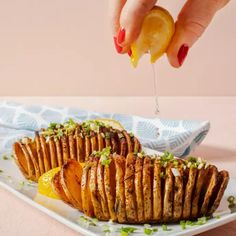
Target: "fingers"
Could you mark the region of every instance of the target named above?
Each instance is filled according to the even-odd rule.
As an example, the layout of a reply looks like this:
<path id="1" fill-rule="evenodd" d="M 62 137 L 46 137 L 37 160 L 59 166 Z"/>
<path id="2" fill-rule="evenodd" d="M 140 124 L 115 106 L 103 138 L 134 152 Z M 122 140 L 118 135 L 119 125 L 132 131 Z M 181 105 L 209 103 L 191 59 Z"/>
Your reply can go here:
<path id="1" fill-rule="evenodd" d="M 131 43 L 135 41 L 139 34 L 143 20 L 145 16 L 155 4 L 157 0 L 110 0 L 110 10 L 112 26 L 113 33 L 115 46 L 118 53 L 123 53 L 127 52 L 130 48 Z"/>
<path id="2" fill-rule="evenodd" d="M 175 67 L 180 67 L 183 63 L 187 55 L 189 48 L 195 43 L 205 30 L 211 21 L 217 11 L 225 5 L 229 0 L 188 0 L 181 11 L 178 17 L 176 24 L 176 28 L 174 36 L 170 45 L 167 51 L 167 54 L 170 64 Z"/>

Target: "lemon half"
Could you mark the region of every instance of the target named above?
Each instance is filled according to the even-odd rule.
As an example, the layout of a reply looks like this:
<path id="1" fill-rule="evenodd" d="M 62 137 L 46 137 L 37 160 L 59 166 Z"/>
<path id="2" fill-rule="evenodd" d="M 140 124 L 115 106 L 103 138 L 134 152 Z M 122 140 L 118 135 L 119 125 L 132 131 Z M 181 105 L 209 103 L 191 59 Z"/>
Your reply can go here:
<path id="1" fill-rule="evenodd" d="M 131 46 L 132 55 L 131 56 L 131 62 L 134 67 L 136 67 L 140 58 L 141 58 L 143 54 L 149 52 L 151 56 L 151 63 L 153 63 L 160 57 L 165 53 L 170 43 L 175 30 L 175 26 L 173 18 L 167 10 L 159 6 L 155 6 L 145 17 L 142 26 L 141 31 L 137 39 Z"/>

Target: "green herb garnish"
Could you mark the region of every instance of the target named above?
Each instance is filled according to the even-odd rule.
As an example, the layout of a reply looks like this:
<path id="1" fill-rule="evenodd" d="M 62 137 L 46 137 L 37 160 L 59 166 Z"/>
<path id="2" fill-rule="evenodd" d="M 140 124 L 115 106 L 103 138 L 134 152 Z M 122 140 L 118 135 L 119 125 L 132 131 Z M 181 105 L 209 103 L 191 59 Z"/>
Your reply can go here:
<path id="1" fill-rule="evenodd" d="M 180 221 L 181 228 L 184 230 L 186 229 L 186 223 L 183 219 L 182 221 Z"/>
<path id="2" fill-rule="evenodd" d="M 162 230 L 165 231 L 171 231 L 173 229 L 168 228 L 166 224 L 163 224 L 162 226 Z"/>
<path id="3" fill-rule="evenodd" d="M 3 170 L 0 169 L 0 174 L 3 173 Z"/>
<path id="4" fill-rule="evenodd" d="M 9 160 L 10 159 L 7 155 L 3 155 L 2 158 L 4 160 Z"/>
<path id="5" fill-rule="evenodd" d="M 131 227 L 121 227 L 119 230 L 119 231 L 121 234 L 119 235 L 124 236 L 129 236 L 129 235 L 137 230 L 137 228 Z"/>
<path id="6" fill-rule="evenodd" d="M 231 195 L 231 196 L 228 197 L 227 200 L 229 203 L 234 203 L 235 199 L 235 197 Z"/>
<path id="7" fill-rule="evenodd" d="M 83 222 L 88 223 L 89 226 L 96 226 L 96 225 L 93 220 L 88 218 L 84 216 L 80 216 L 79 220 L 81 220 Z"/>
<path id="8" fill-rule="evenodd" d="M 151 229 L 153 228 L 146 228 L 145 226 L 144 231 L 144 233 L 147 235 L 152 235 L 154 233 L 158 231 L 158 229 L 156 228 Z"/>
<path id="9" fill-rule="evenodd" d="M 111 151 L 111 147 L 107 147 L 103 149 L 101 150 L 103 151 L 94 151 L 92 154 L 97 157 L 100 157 L 102 165 L 106 166 L 110 166 L 109 165 L 111 161 L 109 158 Z"/>

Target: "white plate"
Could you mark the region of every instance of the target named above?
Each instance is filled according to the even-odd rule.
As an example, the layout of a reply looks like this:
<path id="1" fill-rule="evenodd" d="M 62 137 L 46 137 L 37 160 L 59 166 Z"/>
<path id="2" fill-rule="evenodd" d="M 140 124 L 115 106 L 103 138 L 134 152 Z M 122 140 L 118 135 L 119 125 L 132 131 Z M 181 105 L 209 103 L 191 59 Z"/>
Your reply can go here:
<path id="1" fill-rule="evenodd" d="M 103 228 L 108 226 L 112 232 L 110 235 L 121 235 L 117 231 L 122 227 L 127 227 L 129 226 L 137 228 L 134 234 L 143 235 L 144 225 L 127 225 L 105 222 L 98 222 L 94 220 L 93 221 L 97 226 L 90 226 L 80 218 L 83 214 L 63 203 L 63 201 L 51 199 L 37 193 L 37 184 L 31 184 L 23 178 L 13 160 L 4 160 L 0 157 L 0 168 L 3 172 L 0 173 L 0 185 L 21 199 L 55 219 L 74 230 L 87 236 L 104 235 Z M 208 220 L 206 224 L 199 226 L 188 226 L 184 231 L 179 224 L 173 224 L 167 226 L 172 231 L 163 231 L 161 225 L 156 225 L 152 228 L 158 228 L 158 232 L 152 235 L 194 235 L 203 232 L 230 222 L 236 219 L 236 213 L 231 213 L 228 207 L 227 197 L 231 195 L 236 196 L 236 179 L 230 179 L 229 184 L 219 207 L 217 210 L 216 215 L 220 215 L 220 218 L 215 218 Z M 149 154 L 155 152 L 151 150 L 144 150 Z M 24 186 L 22 182 L 22 181 L 24 181 Z"/>

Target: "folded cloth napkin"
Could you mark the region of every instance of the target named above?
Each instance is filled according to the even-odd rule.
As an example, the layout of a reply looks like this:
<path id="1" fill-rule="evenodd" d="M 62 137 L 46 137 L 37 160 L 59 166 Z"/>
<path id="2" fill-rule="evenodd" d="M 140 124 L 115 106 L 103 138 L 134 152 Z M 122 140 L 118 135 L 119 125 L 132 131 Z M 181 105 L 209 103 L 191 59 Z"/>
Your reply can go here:
<path id="1" fill-rule="evenodd" d="M 25 136 L 34 137 L 34 131 L 48 126 L 50 122 L 62 123 L 71 118 L 79 122 L 90 119 L 101 118 L 111 118 L 117 120 L 129 131 L 135 134 L 143 146 L 162 152 L 166 150 L 175 154 L 175 156 L 182 157 L 188 155 L 195 146 L 200 144 L 208 132 L 210 127 L 209 121 L 177 120 L 171 120 L 155 118 L 146 118 L 138 116 L 128 115 L 103 113 L 79 109 L 79 108 L 54 107 L 34 105 L 26 105 L 8 101 L 0 102 L 0 152 L 3 153 L 8 151 L 9 152 L 13 143 L 18 139 Z"/>

